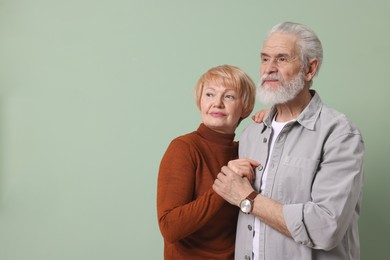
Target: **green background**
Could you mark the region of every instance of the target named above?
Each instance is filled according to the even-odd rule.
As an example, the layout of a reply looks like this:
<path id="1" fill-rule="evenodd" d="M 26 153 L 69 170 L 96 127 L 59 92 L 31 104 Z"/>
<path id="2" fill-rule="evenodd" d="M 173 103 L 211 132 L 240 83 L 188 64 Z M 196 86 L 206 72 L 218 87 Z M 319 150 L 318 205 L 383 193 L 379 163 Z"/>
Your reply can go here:
<path id="1" fill-rule="evenodd" d="M 172 1 L 122 0 L 97 1 L 87 0 L 0 0 L 0 260 L 54 260 L 163 259 L 163 242 L 157 225 L 156 206 L 156 187 L 159 162 L 168 144 L 174 137 L 195 130 L 201 121 L 193 99 L 193 87 L 201 74 L 213 65 L 230 64 L 242 67 L 257 83 L 259 78 L 259 53 L 266 32 L 276 23 L 287 20 L 308 24 L 318 35 L 324 46 L 324 64 L 313 85 L 325 103 L 345 113 L 362 131 L 366 144 L 364 195 L 360 223 L 362 259 L 387 259 L 390 211 L 388 200 L 390 192 L 387 188 L 390 179 L 387 168 L 390 142 L 387 137 L 390 127 L 388 112 L 390 44 L 389 25 L 390 1 L 314 1 L 243 1 L 221 0 L 198 1 L 176 0 Z M 237 136 L 248 123 L 249 118 L 238 129 Z M 255 110 L 264 108 L 258 103 Z"/>

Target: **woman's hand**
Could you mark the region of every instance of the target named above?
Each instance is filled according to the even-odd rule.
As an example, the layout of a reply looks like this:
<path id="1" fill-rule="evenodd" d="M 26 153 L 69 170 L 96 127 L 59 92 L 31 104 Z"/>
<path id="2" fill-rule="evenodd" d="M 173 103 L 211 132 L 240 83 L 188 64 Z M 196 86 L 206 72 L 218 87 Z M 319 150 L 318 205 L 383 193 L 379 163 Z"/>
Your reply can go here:
<path id="1" fill-rule="evenodd" d="M 247 178 L 251 184 L 252 183 L 253 183 L 255 179 L 255 175 L 254 168 L 260 165 L 258 162 L 250 159 L 244 158 L 239 158 L 241 159 L 232 160 L 228 162 L 227 167 L 231 169 L 234 172 L 243 178 Z"/>
<path id="2" fill-rule="evenodd" d="M 252 116 L 252 120 L 256 122 L 257 123 L 262 123 L 264 118 L 268 115 L 270 109 L 268 108 L 262 110 L 257 112 L 256 114 Z"/>

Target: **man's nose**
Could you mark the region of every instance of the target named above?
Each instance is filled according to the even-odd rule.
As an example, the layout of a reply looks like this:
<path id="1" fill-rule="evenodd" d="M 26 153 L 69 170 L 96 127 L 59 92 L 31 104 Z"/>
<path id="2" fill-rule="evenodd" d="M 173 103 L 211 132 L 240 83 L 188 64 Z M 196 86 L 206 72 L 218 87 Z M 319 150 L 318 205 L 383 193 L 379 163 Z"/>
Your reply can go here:
<path id="1" fill-rule="evenodd" d="M 277 72 L 277 65 L 275 59 L 272 59 L 266 64 L 261 65 L 263 66 L 264 73 L 269 74 L 276 72 Z"/>

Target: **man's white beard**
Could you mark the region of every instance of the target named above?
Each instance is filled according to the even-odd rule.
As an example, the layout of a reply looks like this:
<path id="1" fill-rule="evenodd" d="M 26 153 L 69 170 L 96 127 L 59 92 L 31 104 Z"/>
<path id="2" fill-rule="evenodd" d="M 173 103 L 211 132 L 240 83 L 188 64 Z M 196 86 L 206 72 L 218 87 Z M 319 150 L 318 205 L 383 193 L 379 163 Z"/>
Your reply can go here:
<path id="1" fill-rule="evenodd" d="M 258 85 L 258 89 L 257 96 L 260 102 L 264 104 L 264 105 L 268 105 L 283 104 L 293 99 L 301 92 L 304 87 L 304 83 L 303 74 L 301 70 L 296 77 L 296 78 L 292 80 L 285 84 L 282 77 L 277 74 L 264 74 L 261 79 L 260 83 Z M 269 78 L 278 79 L 282 86 L 272 89 L 273 87 L 266 83 L 263 86 L 262 83 L 265 78 Z"/>

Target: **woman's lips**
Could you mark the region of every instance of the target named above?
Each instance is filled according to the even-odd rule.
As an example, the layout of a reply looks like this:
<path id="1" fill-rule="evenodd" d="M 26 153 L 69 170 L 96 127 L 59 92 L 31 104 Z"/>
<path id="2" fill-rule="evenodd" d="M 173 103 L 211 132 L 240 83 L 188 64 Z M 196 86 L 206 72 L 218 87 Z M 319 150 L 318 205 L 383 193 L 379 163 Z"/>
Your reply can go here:
<path id="1" fill-rule="evenodd" d="M 221 117 L 225 116 L 225 114 L 220 112 L 213 112 L 209 114 L 215 117 Z"/>

